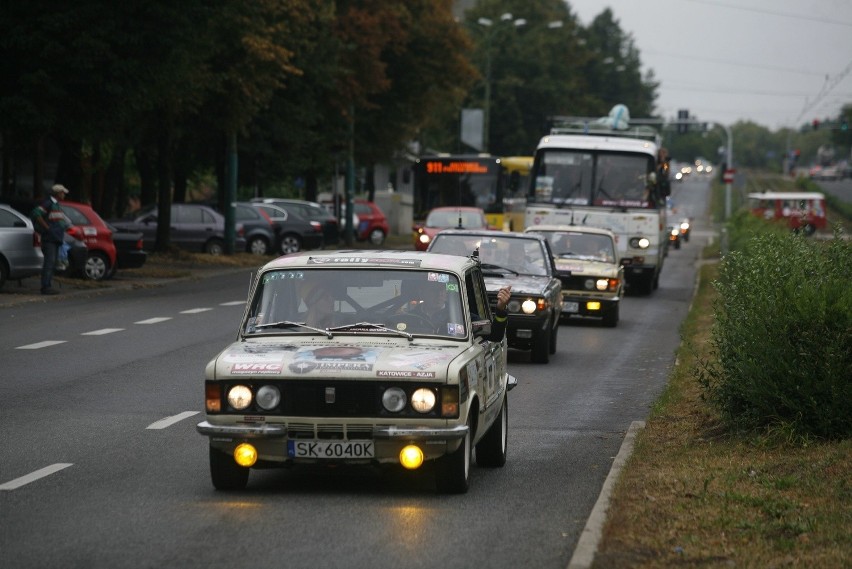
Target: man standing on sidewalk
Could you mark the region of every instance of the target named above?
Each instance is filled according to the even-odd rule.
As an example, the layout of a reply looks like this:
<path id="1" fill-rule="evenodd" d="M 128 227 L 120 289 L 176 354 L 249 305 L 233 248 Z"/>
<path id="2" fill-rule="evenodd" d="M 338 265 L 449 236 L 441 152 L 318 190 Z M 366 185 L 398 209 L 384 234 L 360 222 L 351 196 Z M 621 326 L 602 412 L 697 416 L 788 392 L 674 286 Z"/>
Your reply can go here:
<path id="1" fill-rule="evenodd" d="M 59 249 L 64 242 L 65 231 L 68 227 L 68 222 L 59 202 L 70 192 L 62 184 L 55 184 L 51 190 L 51 196 L 34 209 L 31 215 L 35 227 L 41 237 L 41 246 L 44 258 L 41 279 L 41 294 L 50 295 L 58 294 L 57 290 L 52 287 L 52 280 L 55 267 L 58 259 Z"/>

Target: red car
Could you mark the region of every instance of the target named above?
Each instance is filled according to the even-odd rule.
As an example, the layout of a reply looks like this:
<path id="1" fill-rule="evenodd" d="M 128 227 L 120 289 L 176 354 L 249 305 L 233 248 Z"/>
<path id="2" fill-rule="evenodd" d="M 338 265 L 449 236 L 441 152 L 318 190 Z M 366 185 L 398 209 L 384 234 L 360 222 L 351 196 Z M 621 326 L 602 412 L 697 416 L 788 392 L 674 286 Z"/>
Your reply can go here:
<path id="1" fill-rule="evenodd" d="M 356 199 L 354 202 L 354 212 L 358 217 L 357 236 L 358 241 L 368 241 L 374 245 L 382 245 L 390 230 L 389 224 L 385 215 L 381 209 L 373 202 L 365 200 Z"/>
<path id="2" fill-rule="evenodd" d="M 469 207 L 439 207 L 431 210 L 423 224 L 416 224 L 412 226 L 415 250 L 425 251 L 428 247 L 435 235 L 444 229 L 452 228 L 461 229 L 492 229 L 488 224 L 484 212 L 481 208 Z"/>

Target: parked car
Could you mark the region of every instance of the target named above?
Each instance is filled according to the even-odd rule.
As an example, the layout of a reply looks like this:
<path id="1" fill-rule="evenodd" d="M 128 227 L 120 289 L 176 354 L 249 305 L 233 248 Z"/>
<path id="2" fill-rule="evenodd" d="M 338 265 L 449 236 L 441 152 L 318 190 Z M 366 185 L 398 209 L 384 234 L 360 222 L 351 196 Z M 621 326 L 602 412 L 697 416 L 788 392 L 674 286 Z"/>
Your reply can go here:
<path id="1" fill-rule="evenodd" d="M 41 274 L 43 263 L 43 256 L 40 246 L 40 239 L 34 228 L 31 220 L 21 213 L 7 205 L 0 204 L 0 289 L 8 279 L 17 280 Z"/>
<path id="2" fill-rule="evenodd" d="M 224 254 L 225 240 L 225 217 L 211 207 L 203 204 L 171 204 L 170 242 L 174 246 L 191 251 L 204 252 L 214 255 Z M 121 230 L 140 231 L 143 235 L 145 246 L 150 249 L 156 241 L 157 221 L 158 214 L 157 205 L 144 208 L 123 219 L 110 220 L 110 224 Z M 244 250 L 246 245 L 245 239 L 238 232 L 235 238 L 235 250 Z"/>
<path id="3" fill-rule="evenodd" d="M 136 231 L 125 231 L 108 224 L 113 232 L 113 239 L 116 249 L 118 269 L 131 269 L 143 267 L 146 261 L 148 253 L 144 249 L 144 242 L 143 233 Z"/>
<path id="4" fill-rule="evenodd" d="M 440 207 L 430 210 L 423 224 L 415 224 L 412 228 L 414 236 L 414 245 L 416 250 L 427 250 L 434 236 L 444 229 L 451 228 L 477 230 L 489 229 L 484 210 L 480 208 L 470 207 Z"/>
<path id="5" fill-rule="evenodd" d="M 557 275 L 552 253 L 545 236 L 529 233 L 445 229 L 434 236 L 427 252 L 469 256 L 475 251 L 481 263 L 491 307 L 496 307 L 496 296 L 500 288 L 510 284 L 512 297 L 507 307 L 508 313 L 507 340 L 510 348 L 531 351 L 531 360 L 537 363 L 548 363 L 550 355 L 556 352 L 562 304 L 562 285 Z"/>
<path id="6" fill-rule="evenodd" d="M 72 226 L 68 231 L 76 238 L 86 243 L 88 251 L 86 263 L 83 272 L 83 276 L 88 279 L 98 281 L 113 276 L 117 268 L 117 253 L 113 238 L 113 232 L 103 219 L 89 205 L 63 199 L 61 206 Z"/>
<path id="7" fill-rule="evenodd" d="M 277 237 L 274 223 L 264 211 L 254 207 L 250 202 L 236 202 L 235 207 L 235 221 L 241 225 L 242 235 L 246 243 L 246 251 L 256 255 L 271 255 L 277 248 Z"/>
<path id="8" fill-rule="evenodd" d="M 245 489 L 252 469 L 320 464 L 377 466 L 400 471 L 414 471 L 432 463 L 438 492 L 465 493 L 469 487 L 473 448 L 479 467 L 502 467 L 507 460 L 508 392 L 517 383 L 507 372 L 507 352 L 504 340 L 490 341 L 491 322 L 480 263 L 469 258 L 400 251 L 300 252 L 275 259 L 258 270 L 236 340 L 207 364 L 203 389 L 206 417 L 196 430 L 208 439 L 210 476 L 217 490 Z M 402 310 L 420 299 L 425 287 L 444 293 L 441 329 L 426 328 Z M 328 328 L 313 327 L 309 309 L 322 305 L 338 324 Z"/>
<path id="9" fill-rule="evenodd" d="M 277 243 L 276 247 L 283 255 L 309 249 L 321 248 L 324 240 L 323 227 L 319 221 L 309 221 L 275 204 L 259 202 L 250 202 L 250 205 L 266 213 L 272 221 L 275 227 Z"/>
<path id="10" fill-rule="evenodd" d="M 558 276 L 562 284 L 562 319 L 593 317 L 600 320 L 604 326 L 615 327 L 619 319 L 619 311 L 625 288 L 624 269 L 618 258 L 615 234 L 608 230 L 586 226 L 566 225 L 538 225 L 525 231 L 543 235 L 548 241 L 554 260 Z"/>
<path id="11" fill-rule="evenodd" d="M 356 228 L 355 237 L 357 241 L 365 241 L 377 246 L 382 245 L 390 231 L 390 226 L 386 216 L 379 206 L 373 202 L 363 199 L 353 200 L 354 224 Z M 346 206 L 342 203 L 340 216 L 343 221 L 346 217 Z M 326 208 L 333 213 L 333 203 L 327 203 Z M 341 227 L 345 231 L 345 222 L 341 221 Z"/>
<path id="12" fill-rule="evenodd" d="M 337 218 L 326 210 L 323 206 L 315 202 L 303 200 L 279 198 L 255 198 L 250 201 L 256 202 L 274 204 L 309 221 L 316 221 L 322 224 L 324 239 L 323 246 L 333 246 L 339 244 L 340 240 L 340 228 Z"/>

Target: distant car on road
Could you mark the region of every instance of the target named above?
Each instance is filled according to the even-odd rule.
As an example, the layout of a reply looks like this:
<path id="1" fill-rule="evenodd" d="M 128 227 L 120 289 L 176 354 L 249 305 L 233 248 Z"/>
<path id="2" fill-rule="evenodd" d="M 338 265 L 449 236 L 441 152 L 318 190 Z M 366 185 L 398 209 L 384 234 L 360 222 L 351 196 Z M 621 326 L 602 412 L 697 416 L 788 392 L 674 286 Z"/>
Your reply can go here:
<path id="1" fill-rule="evenodd" d="M 32 222 L 24 215 L 9 206 L 0 204 L 0 289 L 7 280 L 16 280 L 39 275 L 43 265 L 43 255 L 41 251 L 39 236 L 34 230 Z"/>
<path id="2" fill-rule="evenodd" d="M 225 241 L 225 221 L 224 216 L 211 207 L 201 204 L 182 203 L 171 204 L 170 243 L 174 246 L 191 251 L 220 255 L 224 253 Z M 110 224 L 121 230 L 138 231 L 142 233 L 147 248 L 152 248 L 156 241 L 156 234 L 158 222 L 158 212 L 156 204 L 144 208 L 122 219 L 110 220 Z M 235 238 L 235 250 L 245 250 L 246 240 L 238 234 Z"/>
<path id="3" fill-rule="evenodd" d="M 448 228 L 476 230 L 485 230 L 489 228 L 485 213 L 481 208 L 469 207 L 439 207 L 431 210 L 422 224 L 415 224 L 412 228 L 414 236 L 414 245 L 416 250 L 426 250 L 435 236 L 441 231 Z"/>

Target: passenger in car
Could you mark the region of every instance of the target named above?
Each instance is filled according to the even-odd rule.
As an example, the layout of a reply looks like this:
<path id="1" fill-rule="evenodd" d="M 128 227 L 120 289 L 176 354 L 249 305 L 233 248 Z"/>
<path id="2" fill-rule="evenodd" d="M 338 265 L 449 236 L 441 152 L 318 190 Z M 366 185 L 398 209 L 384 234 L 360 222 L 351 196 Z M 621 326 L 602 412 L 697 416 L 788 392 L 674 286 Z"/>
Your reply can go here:
<path id="1" fill-rule="evenodd" d="M 336 316 L 334 312 L 334 299 L 330 287 L 323 283 L 304 284 L 303 287 L 302 299 L 308 309 L 304 317 L 305 324 L 318 328 L 325 328 L 337 325 Z"/>

